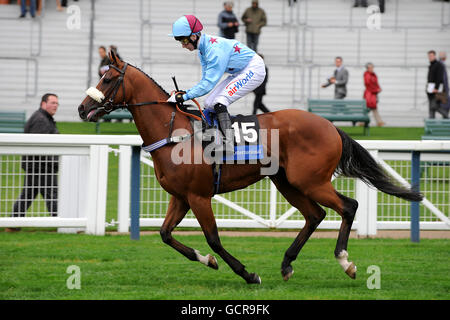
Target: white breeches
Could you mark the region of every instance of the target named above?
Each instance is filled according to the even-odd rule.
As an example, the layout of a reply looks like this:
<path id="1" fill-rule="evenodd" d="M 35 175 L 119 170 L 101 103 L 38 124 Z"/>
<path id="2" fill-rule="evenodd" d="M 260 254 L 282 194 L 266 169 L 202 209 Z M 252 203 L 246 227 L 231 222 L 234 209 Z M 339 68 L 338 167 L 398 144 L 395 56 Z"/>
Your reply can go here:
<path id="1" fill-rule="evenodd" d="M 263 82 L 266 74 L 264 60 L 256 53 L 249 63 L 242 71 L 229 76 L 217 85 L 210 93 L 205 102 L 205 108 L 212 109 L 218 102 L 228 107 L 232 103 L 241 98 L 255 89 Z"/>

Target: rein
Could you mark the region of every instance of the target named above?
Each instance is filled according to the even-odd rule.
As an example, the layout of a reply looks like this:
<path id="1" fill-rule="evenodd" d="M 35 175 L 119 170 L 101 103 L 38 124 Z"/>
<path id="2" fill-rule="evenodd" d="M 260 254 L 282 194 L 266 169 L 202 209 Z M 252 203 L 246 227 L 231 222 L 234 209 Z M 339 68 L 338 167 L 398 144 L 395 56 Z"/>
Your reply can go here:
<path id="1" fill-rule="evenodd" d="M 114 69 L 120 73 L 119 77 L 113 88 L 112 93 L 104 104 L 97 108 L 97 110 L 102 110 L 108 114 L 115 110 L 121 108 L 125 108 L 139 106 L 160 104 L 164 103 L 168 103 L 167 101 L 159 100 L 129 104 L 125 102 L 125 82 L 123 81 L 128 64 L 126 61 L 123 68 L 121 69 L 111 64 L 110 63 L 109 67 Z M 181 113 L 188 117 L 191 117 L 199 121 L 202 121 L 202 118 L 197 116 L 181 110 L 180 105 L 182 108 L 182 103 L 178 104 L 179 103 L 175 104 L 177 110 Z M 115 104 L 114 101 L 118 91 L 120 87 L 122 84 L 123 96 L 124 101 L 120 104 Z M 202 111 L 199 103 L 195 99 L 191 99 L 197 106 L 203 118 L 206 119 Z M 172 90 L 171 94 L 175 93 L 179 93 Z"/>
<path id="2" fill-rule="evenodd" d="M 176 103 L 176 109 L 181 113 L 189 117 L 191 117 L 201 122 L 203 117 L 206 121 L 206 118 L 202 110 L 200 105 L 197 101 L 196 99 L 192 99 L 192 100 L 197 106 L 202 116 L 202 117 L 202 118 L 192 114 L 189 113 L 181 110 L 179 106 L 181 105 L 182 107 L 182 103 L 179 103 L 181 104 Z M 176 94 L 181 92 L 172 91 L 171 94 L 171 95 L 175 93 Z"/>

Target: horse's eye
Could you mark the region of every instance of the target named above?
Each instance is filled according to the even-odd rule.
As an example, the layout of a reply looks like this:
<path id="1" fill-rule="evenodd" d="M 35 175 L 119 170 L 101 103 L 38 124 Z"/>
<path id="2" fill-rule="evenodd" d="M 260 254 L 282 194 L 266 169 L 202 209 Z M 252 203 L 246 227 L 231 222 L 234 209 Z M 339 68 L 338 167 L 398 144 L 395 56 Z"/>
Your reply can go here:
<path id="1" fill-rule="evenodd" d="M 104 80 L 104 83 L 110 83 L 111 79 L 109 78 L 104 78 L 103 82 Z"/>

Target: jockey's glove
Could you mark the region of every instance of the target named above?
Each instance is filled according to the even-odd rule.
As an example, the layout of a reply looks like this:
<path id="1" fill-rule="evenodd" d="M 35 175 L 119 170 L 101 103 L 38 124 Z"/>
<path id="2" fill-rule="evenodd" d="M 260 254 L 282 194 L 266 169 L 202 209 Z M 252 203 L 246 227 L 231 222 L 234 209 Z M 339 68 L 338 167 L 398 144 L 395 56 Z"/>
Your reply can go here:
<path id="1" fill-rule="evenodd" d="M 185 101 L 183 97 L 183 95 L 186 93 L 183 91 L 179 92 L 178 92 L 171 95 L 167 102 L 177 103 L 181 103 Z"/>

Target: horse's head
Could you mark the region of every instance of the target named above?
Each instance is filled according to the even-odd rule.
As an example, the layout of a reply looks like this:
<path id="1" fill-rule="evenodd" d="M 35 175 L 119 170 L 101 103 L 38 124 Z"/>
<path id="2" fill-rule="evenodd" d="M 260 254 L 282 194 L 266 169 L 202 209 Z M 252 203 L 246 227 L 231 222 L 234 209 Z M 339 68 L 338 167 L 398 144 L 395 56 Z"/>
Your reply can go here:
<path id="1" fill-rule="evenodd" d="M 120 107 L 126 107 L 126 98 L 125 93 L 126 81 L 125 74 L 128 64 L 118 58 L 114 51 L 109 51 L 109 59 L 111 63 L 107 72 L 105 72 L 96 87 L 91 87 L 86 90 L 87 97 L 82 102 L 78 108 L 80 118 L 86 121 L 96 122 L 104 115 Z"/>

